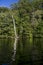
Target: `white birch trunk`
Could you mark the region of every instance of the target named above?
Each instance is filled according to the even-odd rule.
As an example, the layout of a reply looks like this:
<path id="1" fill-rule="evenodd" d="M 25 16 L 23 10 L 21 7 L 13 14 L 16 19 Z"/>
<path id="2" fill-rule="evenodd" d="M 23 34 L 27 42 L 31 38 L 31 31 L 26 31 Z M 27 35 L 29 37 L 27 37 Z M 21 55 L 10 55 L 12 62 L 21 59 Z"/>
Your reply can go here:
<path id="1" fill-rule="evenodd" d="M 15 37 L 14 48 L 14 53 L 12 57 L 12 60 L 15 61 L 16 50 L 16 46 L 18 38 L 17 33 L 15 22 L 14 17 L 13 19 L 13 15 L 12 14 L 12 18 L 14 26 L 14 32 L 15 30 L 14 34 L 15 32 Z"/>

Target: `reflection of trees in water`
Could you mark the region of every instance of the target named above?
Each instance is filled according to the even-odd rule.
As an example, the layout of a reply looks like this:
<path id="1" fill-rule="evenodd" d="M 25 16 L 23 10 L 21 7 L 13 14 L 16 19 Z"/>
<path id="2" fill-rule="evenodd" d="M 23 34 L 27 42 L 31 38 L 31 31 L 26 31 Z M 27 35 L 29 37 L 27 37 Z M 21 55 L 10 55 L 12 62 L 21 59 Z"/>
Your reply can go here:
<path id="1" fill-rule="evenodd" d="M 34 38 L 33 44 L 34 42 L 32 52 L 32 60 L 33 64 L 37 65 L 36 64 L 38 65 L 42 63 L 43 63 L 42 60 L 43 62 L 42 58 L 43 60 L 43 55 L 42 57 L 43 53 L 42 54 L 43 51 L 42 51 L 43 39 L 42 41 L 43 38 Z"/>
<path id="2" fill-rule="evenodd" d="M 13 45 L 14 41 L 12 39 L 8 38 L 6 39 L 0 39 L 0 62 L 5 63 L 12 61 L 11 60 L 12 55 L 13 51 Z"/>
<path id="3" fill-rule="evenodd" d="M 25 65 L 29 65 L 27 64 L 32 65 L 39 65 L 43 63 L 43 38 L 33 38 L 32 46 L 30 46 L 29 37 L 27 38 L 24 34 L 24 40 L 23 38 L 21 39 L 22 41 L 21 43 L 19 39 L 19 41 L 17 45 L 18 45 L 17 48 L 16 61 L 16 65 L 20 65 L 18 64 Z M 25 40 L 25 38 L 26 38 L 26 39 Z M 22 44 L 22 45 L 21 46 L 21 44 Z M 22 49 L 22 50 L 21 51 L 21 49 Z"/>

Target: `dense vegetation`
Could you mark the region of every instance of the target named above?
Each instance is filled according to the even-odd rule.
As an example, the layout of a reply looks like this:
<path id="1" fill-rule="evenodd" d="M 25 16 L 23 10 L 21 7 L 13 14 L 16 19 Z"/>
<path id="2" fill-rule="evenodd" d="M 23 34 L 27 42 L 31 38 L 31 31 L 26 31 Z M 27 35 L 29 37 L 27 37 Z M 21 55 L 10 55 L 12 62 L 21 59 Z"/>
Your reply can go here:
<path id="1" fill-rule="evenodd" d="M 12 17 L 11 16 L 13 15 L 15 19 L 16 24 L 18 33 L 28 34 L 30 37 L 33 33 L 33 31 L 36 32 L 34 31 L 39 30 L 38 28 L 40 24 L 41 28 L 43 26 L 41 25 L 43 22 L 40 21 L 43 21 L 43 0 L 32 0 L 34 1 L 25 0 L 27 1 L 23 0 L 19 0 L 19 2 L 15 4 L 11 4 L 11 8 L 10 9 L 5 7 L 0 7 L 0 35 L 9 35 L 7 36 L 11 35 L 10 36 L 14 35 L 13 26 Z M 35 30 L 33 30 L 33 29 L 34 29 Z M 38 32 L 39 31 L 37 31 L 37 32 Z"/>
<path id="2" fill-rule="evenodd" d="M 15 19 L 17 23 L 16 22 L 18 37 L 19 35 L 19 40 L 17 45 L 17 49 L 16 62 L 17 65 L 21 64 L 22 65 L 28 65 L 29 62 L 29 65 L 33 65 L 31 64 L 36 65 L 40 65 L 43 61 L 43 42 L 42 44 L 43 40 L 42 42 L 43 34 L 43 0 L 31 0 L 33 1 L 25 0 L 18 0 L 20 1 L 16 4 L 14 5 L 13 3 L 11 6 L 12 11 L 15 12 Z M 25 61 L 24 62 L 24 60 L 25 60 Z M 40 63 L 40 61 L 41 61 L 41 62 Z"/>
<path id="3" fill-rule="evenodd" d="M 1 7 L 0 8 L 0 36 L 3 36 L 1 37 L 6 36 L 4 37 L 9 36 L 14 36 L 14 31 L 13 27 L 15 27 L 13 25 L 12 18 L 9 12 L 10 10 L 7 9 L 9 8 Z"/>
<path id="4" fill-rule="evenodd" d="M 1 35 L 8 36 L 12 36 L 13 38 L 14 34 L 14 31 L 12 17 L 11 16 L 13 15 L 15 20 L 17 31 L 18 36 L 19 38 L 17 46 L 18 50 L 17 48 L 17 53 L 18 55 L 16 59 L 17 60 L 18 60 L 17 62 L 16 60 L 16 64 L 19 62 L 18 61 L 21 62 L 21 61 L 25 63 L 26 63 L 26 61 L 30 60 L 29 61 L 29 63 L 31 59 L 31 61 L 35 59 L 33 58 L 32 60 L 32 54 L 30 54 L 34 52 L 32 51 L 33 49 L 33 45 L 35 38 L 34 40 L 34 36 L 36 38 L 42 38 L 43 36 L 43 0 L 31 0 L 33 1 L 29 0 L 19 0 L 19 2 L 14 4 L 11 4 L 10 10 L 9 8 L 5 8 L 3 7 L 1 8 L 0 6 L 0 37 Z M 39 49 L 40 45 L 41 44 L 37 44 L 39 45 L 37 49 L 38 51 L 39 52 L 35 51 L 37 52 L 36 56 L 38 53 L 39 57 L 41 57 L 41 59 L 42 59 L 43 53 L 43 47 Z M 21 60 L 19 61 L 19 60 L 20 58 Z M 41 50 L 42 52 L 39 51 Z M 42 53 L 42 55 L 40 54 L 41 53 Z M 36 58 L 39 59 L 40 59 L 40 58 Z M 25 64 L 27 65 L 29 64 Z M 25 61 L 24 60 L 25 58 Z"/>

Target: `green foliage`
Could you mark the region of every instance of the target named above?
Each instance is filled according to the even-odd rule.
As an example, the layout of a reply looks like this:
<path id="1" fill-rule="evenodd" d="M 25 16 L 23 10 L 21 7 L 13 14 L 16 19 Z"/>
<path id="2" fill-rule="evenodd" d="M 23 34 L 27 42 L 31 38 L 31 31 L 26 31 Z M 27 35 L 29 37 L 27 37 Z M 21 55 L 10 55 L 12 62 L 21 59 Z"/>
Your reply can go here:
<path id="1" fill-rule="evenodd" d="M 40 53 L 41 53 L 40 50 L 41 49 L 43 48 L 43 47 L 39 49 L 40 46 L 41 44 L 42 43 L 38 44 L 39 42 L 40 39 L 38 40 L 35 42 L 35 38 L 42 38 L 43 36 L 43 0 L 31 0 L 33 1 L 27 0 L 19 0 L 19 2 L 15 4 L 13 4 L 11 5 L 11 9 L 6 10 L 8 9 L 4 8 L 6 9 L 1 8 L 3 9 L 0 8 L 0 11 L 2 11 L 0 14 L 0 35 L 10 36 L 14 37 L 14 30 L 13 26 L 14 28 L 12 20 L 11 15 L 13 15 L 15 20 L 17 31 L 18 36 L 19 38 L 17 46 L 18 44 L 17 54 L 18 52 L 18 57 L 15 59 L 17 60 L 20 62 L 21 61 L 25 63 L 25 61 L 29 61 L 31 60 L 34 61 L 31 59 L 35 59 L 31 57 L 35 56 L 31 54 L 34 53 L 32 54 L 36 53 L 36 57 L 34 58 L 39 57 L 38 55 L 40 55 L 40 57 L 43 55 L 43 53 L 41 56 Z M 35 50 L 33 50 L 33 46 L 35 46 Z M 19 61 L 20 58 L 22 60 Z M 38 58 L 39 60 L 41 59 L 39 58 Z M 38 43 L 36 42 L 38 41 Z M 36 45 L 40 45 L 38 46 Z"/>
<path id="2" fill-rule="evenodd" d="M 6 12 L 7 11 L 8 13 L 9 9 L 6 7 L 0 7 L 0 14 L 2 12 Z"/>
<path id="3" fill-rule="evenodd" d="M 18 61 L 18 62 L 23 62 L 26 63 L 27 61 L 29 62 L 30 61 L 32 60 L 33 62 L 34 63 L 33 59 L 36 59 L 37 57 L 39 60 L 40 58 L 38 58 L 38 55 L 41 57 L 42 55 L 40 55 L 42 53 L 39 51 L 43 49 L 41 48 L 42 46 L 40 47 L 41 43 L 39 44 L 37 43 L 37 41 L 35 42 L 35 38 L 42 38 L 43 37 L 43 7 L 42 7 L 43 5 L 41 3 L 43 3 L 43 0 L 33 0 L 31 2 L 29 0 L 19 0 L 19 2 L 17 3 L 18 4 L 17 9 L 13 9 L 13 12 L 15 12 L 15 16 L 14 17 L 16 21 L 16 23 L 17 25 L 16 26 L 17 26 L 17 32 L 19 37 L 18 48 L 17 49 L 18 56 L 17 55 L 16 62 Z M 35 52 L 36 54 L 35 58 L 33 57 Z M 36 47 L 36 44 L 38 44 L 38 46 Z M 40 47 L 40 50 L 39 50 L 39 47 Z M 34 58 L 32 59 L 32 57 Z M 32 55 L 33 52 L 33 55 Z M 25 62 L 24 59 L 25 59 Z M 19 63 L 18 64 L 19 65 Z M 14 6 L 13 6 L 14 7 Z M 39 41 L 38 41 L 39 42 Z M 35 43 L 36 43 L 36 44 Z M 35 46 L 35 47 L 34 46 Z M 38 48 L 37 48 L 38 47 Z M 35 48 L 35 49 L 34 49 Z M 37 48 L 37 49 L 36 48 Z M 37 64 L 37 63 L 36 63 Z M 24 64 L 23 64 L 24 65 Z M 27 65 L 27 64 L 26 65 Z"/>
<path id="4" fill-rule="evenodd" d="M 12 35 L 14 34 L 14 31 L 13 31 L 13 22 L 12 21 L 11 15 L 13 15 L 16 22 L 17 32 L 19 36 L 19 34 L 22 34 L 23 30 L 25 31 L 26 34 L 29 34 L 27 36 L 29 35 L 30 36 L 33 34 L 34 31 L 37 29 L 38 26 L 39 26 L 39 24 L 41 22 L 41 17 L 43 19 L 43 14 L 42 13 L 43 13 L 43 9 L 40 8 L 41 7 L 41 4 L 43 6 L 42 2 L 43 3 L 43 0 L 33 0 L 34 1 L 26 0 L 26 1 L 25 0 L 19 0 L 19 2 L 14 4 L 11 4 L 11 9 L 5 7 L 0 7 L 0 11 L 1 13 L 0 13 L 0 36 L 2 34 L 3 35 L 3 34 Z M 30 31 L 32 32 L 30 33 Z M 43 27 L 41 26 L 41 27 Z M 40 10 L 39 10 L 40 9 Z M 31 35 L 30 34 L 31 34 Z"/>
<path id="5" fill-rule="evenodd" d="M 11 16 L 7 13 L 0 13 L 0 35 L 4 35 L 7 36 L 5 35 L 10 36 L 14 36 L 14 32 L 13 23 Z"/>

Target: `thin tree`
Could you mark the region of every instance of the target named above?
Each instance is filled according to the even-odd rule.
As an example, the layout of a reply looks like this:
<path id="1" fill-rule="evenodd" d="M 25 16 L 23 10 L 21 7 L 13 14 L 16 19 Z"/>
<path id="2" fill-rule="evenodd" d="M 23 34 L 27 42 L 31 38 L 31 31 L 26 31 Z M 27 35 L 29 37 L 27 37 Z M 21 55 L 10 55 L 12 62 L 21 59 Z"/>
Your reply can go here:
<path id="1" fill-rule="evenodd" d="M 14 48 L 14 53 L 12 59 L 14 61 L 15 61 L 16 49 L 16 45 L 18 40 L 17 31 L 14 18 L 13 19 L 13 15 L 12 14 L 13 25 L 14 25 L 15 37 Z"/>

